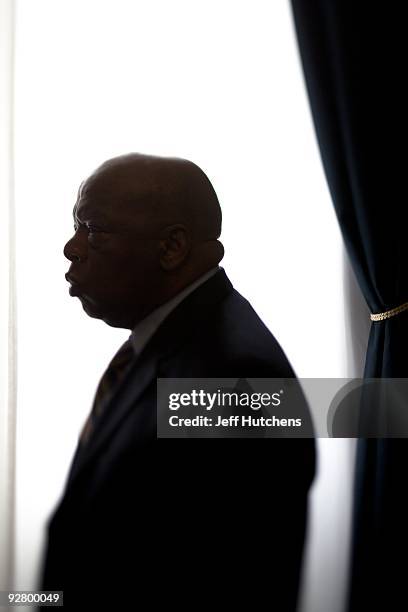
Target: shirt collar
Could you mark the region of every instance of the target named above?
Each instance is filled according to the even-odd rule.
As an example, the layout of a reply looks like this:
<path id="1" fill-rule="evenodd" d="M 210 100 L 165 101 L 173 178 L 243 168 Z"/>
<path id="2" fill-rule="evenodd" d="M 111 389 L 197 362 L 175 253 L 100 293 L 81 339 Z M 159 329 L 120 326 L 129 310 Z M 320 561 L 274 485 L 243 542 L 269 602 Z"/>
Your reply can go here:
<path id="1" fill-rule="evenodd" d="M 143 349 L 167 316 L 191 293 L 202 284 L 218 272 L 221 268 L 218 266 L 213 268 L 199 278 L 184 289 L 170 300 L 153 311 L 136 325 L 130 337 L 131 342 L 136 356 L 139 356 Z"/>

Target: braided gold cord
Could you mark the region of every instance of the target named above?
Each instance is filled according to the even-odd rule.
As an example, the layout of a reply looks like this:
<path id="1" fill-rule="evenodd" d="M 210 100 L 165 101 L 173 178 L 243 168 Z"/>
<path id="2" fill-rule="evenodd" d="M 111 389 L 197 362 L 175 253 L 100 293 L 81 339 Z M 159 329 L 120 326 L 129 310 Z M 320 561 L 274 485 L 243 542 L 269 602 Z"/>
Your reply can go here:
<path id="1" fill-rule="evenodd" d="M 408 310 L 408 302 L 405 303 L 399 306 L 389 310 L 381 313 L 370 314 L 370 319 L 373 321 L 382 321 L 390 318 L 397 315 L 406 310 Z"/>

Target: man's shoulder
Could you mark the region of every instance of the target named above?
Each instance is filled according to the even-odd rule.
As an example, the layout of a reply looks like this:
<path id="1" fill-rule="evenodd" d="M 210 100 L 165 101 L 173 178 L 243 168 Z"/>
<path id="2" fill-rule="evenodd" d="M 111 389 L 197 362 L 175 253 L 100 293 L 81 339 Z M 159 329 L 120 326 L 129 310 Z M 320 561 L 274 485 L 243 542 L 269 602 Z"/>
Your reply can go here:
<path id="1" fill-rule="evenodd" d="M 284 377 L 293 377 L 294 373 L 283 350 L 274 336 L 255 311 L 247 299 L 231 286 L 231 290 L 200 318 L 171 357 L 172 366 L 183 363 L 187 372 L 194 370 L 201 372 L 203 376 L 215 376 Z"/>

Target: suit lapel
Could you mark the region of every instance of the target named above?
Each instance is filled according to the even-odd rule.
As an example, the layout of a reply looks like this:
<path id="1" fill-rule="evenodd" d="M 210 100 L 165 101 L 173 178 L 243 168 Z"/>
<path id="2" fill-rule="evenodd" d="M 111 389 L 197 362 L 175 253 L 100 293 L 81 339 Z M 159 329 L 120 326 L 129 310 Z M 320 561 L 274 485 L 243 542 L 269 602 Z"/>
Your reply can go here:
<path id="1" fill-rule="evenodd" d="M 116 393 L 111 397 L 104 409 L 103 415 L 97 423 L 88 444 L 83 449 L 78 445 L 74 458 L 71 465 L 70 472 L 68 477 L 67 486 L 71 486 L 78 476 L 83 470 L 99 453 L 104 445 L 115 432 L 125 418 L 128 413 L 135 405 L 152 380 L 156 378 L 158 357 L 151 354 L 148 359 L 138 360 L 131 367 L 120 387 Z"/>

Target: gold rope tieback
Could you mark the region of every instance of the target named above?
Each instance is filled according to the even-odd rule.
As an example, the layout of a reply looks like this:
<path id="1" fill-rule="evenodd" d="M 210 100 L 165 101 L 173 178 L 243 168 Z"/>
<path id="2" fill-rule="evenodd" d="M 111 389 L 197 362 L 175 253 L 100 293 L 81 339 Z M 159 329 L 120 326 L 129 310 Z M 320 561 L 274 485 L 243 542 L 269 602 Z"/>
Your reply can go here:
<path id="1" fill-rule="evenodd" d="M 388 319 L 399 314 L 404 311 L 408 310 L 408 302 L 405 303 L 395 308 L 394 308 L 381 313 L 370 314 L 370 319 L 373 321 L 380 321 Z"/>

